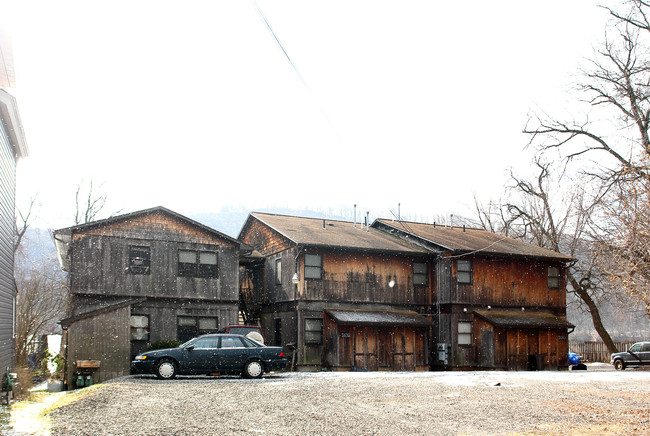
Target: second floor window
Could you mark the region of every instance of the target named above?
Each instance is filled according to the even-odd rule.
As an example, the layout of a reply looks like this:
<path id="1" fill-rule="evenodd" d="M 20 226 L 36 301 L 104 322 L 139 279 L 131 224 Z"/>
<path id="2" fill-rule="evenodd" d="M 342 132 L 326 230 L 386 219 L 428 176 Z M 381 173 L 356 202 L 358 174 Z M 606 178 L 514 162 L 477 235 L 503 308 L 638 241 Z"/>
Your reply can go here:
<path id="1" fill-rule="evenodd" d="M 206 251 L 183 250 L 179 250 L 178 255 L 178 276 L 185 277 L 218 278 L 218 258 L 216 252 Z"/>
<path id="2" fill-rule="evenodd" d="M 548 288 L 551 289 L 560 289 L 561 278 L 560 273 L 560 269 L 561 268 L 552 266 L 548 268 Z"/>
<path id="3" fill-rule="evenodd" d="M 320 280 L 322 277 L 322 254 L 305 254 L 304 263 L 305 261 L 304 272 L 304 279 L 315 279 Z"/>
<path id="4" fill-rule="evenodd" d="M 129 246 L 129 252 L 128 267 L 127 271 L 132 274 L 150 274 L 150 247 L 144 246 Z"/>
<path id="5" fill-rule="evenodd" d="M 427 263 L 415 262 L 413 264 L 413 281 L 414 285 L 426 286 L 428 284 Z"/>
<path id="6" fill-rule="evenodd" d="M 279 258 L 275 260 L 275 284 L 278 285 L 282 284 L 282 260 L 283 259 Z"/>
<path id="7" fill-rule="evenodd" d="M 473 280 L 473 268 L 471 260 L 457 260 L 457 282 L 460 284 L 472 284 Z"/>

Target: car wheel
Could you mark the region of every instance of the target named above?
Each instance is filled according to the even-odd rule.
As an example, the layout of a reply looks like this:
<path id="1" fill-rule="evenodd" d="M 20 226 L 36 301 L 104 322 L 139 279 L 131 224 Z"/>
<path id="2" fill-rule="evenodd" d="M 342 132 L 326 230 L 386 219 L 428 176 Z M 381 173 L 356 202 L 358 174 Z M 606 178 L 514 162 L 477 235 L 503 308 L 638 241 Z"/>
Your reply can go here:
<path id="1" fill-rule="evenodd" d="M 162 359 L 156 366 L 156 376 L 160 379 L 172 379 L 176 377 L 177 372 L 177 368 L 175 362 L 169 359 Z"/>
<path id="2" fill-rule="evenodd" d="M 246 378 L 260 378 L 263 373 L 263 367 L 262 363 L 258 360 L 255 360 L 248 362 L 244 368 L 243 375 Z"/>
<path id="3" fill-rule="evenodd" d="M 625 366 L 623 361 L 619 359 L 618 359 L 614 361 L 614 367 L 615 369 L 620 371 L 625 369 Z"/>

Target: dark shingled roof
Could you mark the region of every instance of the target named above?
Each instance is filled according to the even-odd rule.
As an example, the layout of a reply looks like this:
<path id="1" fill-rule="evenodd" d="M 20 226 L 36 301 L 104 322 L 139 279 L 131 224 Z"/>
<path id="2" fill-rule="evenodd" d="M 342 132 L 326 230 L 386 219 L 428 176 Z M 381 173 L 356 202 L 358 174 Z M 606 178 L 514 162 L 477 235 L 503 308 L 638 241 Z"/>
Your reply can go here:
<path id="1" fill-rule="evenodd" d="M 367 230 L 358 222 L 355 229 L 353 222 L 326 219 L 289 216 L 255 212 L 250 215 L 257 219 L 296 244 L 334 248 L 421 254 L 429 254 L 427 250 L 371 227 Z"/>
<path id="2" fill-rule="evenodd" d="M 543 328 L 570 328 L 575 327 L 563 317 L 554 315 L 546 312 L 538 312 L 511 310 L 478 310 L 473 313 L 484 319 L 492 324 L 496 327 L 503 328 L 519 328 L 524 329 L 528 328 L 532 329 Z"/>
<path id="3" fill-rule="evenodd" d="M 455 253 L 469 253 L 476 252 L 500 255 L 510 255 L 527 257 L 544 258 L 566 261 L 571 261 L 571 257 L 560 253 L 515 239 L 496 234 L 485 230 L 472 228 L 435 226 L 431 224 L 393 221 L 385 219 L 378 219 L 375 223 L 401 232 L 405 232 L 415 237 Z"/>
<path id="4" fill-rule="evenodd" d="M 335 320 L 338 324 L 345 325 L 385 326 L 396 326 L 427 327 L 432 323 L 424 317 L 413 311 L 377 311 L 346 309 L 325 309 L 325 312 Z"/>

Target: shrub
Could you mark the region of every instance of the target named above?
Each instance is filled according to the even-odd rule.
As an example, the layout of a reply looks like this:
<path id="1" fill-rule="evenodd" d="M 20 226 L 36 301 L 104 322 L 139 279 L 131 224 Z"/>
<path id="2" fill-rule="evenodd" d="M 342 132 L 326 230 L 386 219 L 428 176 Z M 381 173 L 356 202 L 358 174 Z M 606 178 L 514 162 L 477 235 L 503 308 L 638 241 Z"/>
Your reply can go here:
<path id="1" fill-rule="evenodd" d="M 175 348 L 182 344 L 180 343 L 182 342 L 175 340 L 159 340 L 161 341 L 152 342 L 149 347 L 149 350 L 152 350 L 168 348 Z"/>

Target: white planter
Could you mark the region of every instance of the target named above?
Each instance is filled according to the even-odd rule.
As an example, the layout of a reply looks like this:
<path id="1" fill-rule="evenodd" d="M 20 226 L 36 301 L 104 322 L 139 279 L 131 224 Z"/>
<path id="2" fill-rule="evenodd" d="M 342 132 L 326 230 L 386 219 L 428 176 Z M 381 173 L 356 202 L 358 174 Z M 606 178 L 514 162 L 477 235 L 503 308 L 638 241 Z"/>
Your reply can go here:
<path id="1" fill-rule="evenodd" d="M 63 390 L 63 381 L 48 381 L 47 384 L 47 388 L 48 392 L 59 392 Z"/>

